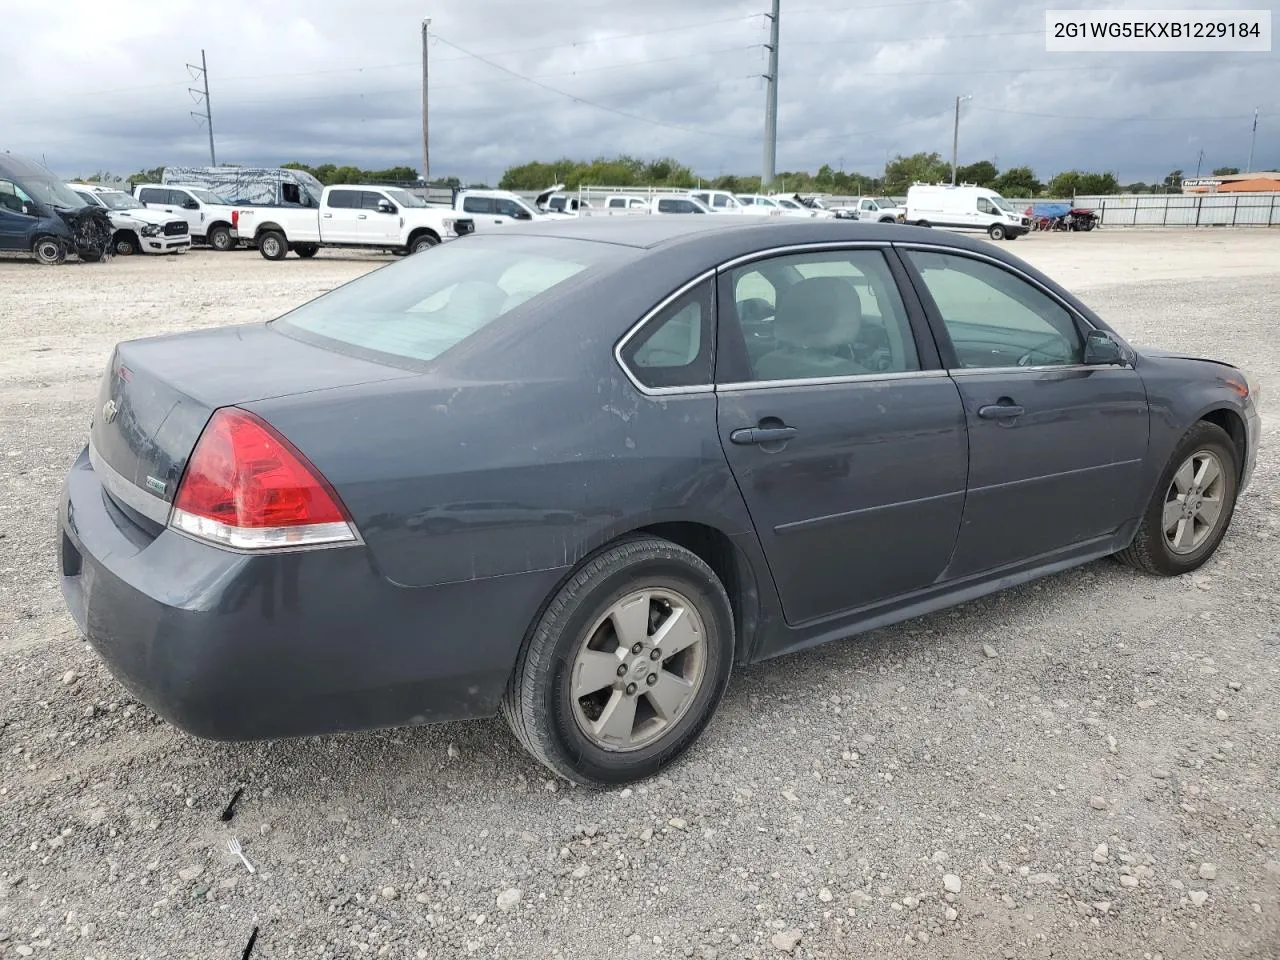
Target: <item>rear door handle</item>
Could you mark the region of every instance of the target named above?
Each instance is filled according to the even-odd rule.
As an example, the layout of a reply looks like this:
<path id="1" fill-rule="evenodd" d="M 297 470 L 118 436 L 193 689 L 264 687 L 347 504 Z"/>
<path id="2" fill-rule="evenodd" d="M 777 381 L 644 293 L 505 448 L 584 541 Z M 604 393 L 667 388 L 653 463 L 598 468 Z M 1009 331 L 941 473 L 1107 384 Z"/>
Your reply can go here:
<path id="1" fill-rule="evenodd" d="M 332 218 L 333 215 L 330 213 L 324 213 L 323 216 L 325 218 Z"/>
<path id="2" fill-rule="evenodd" d="M 998 403 L 978 408 L 978 416 L 985 419 L 1006 420 L 1017 418 L 1024 414 L 1025 410 L 1022 406 L 1010 403 Z"/>
<path id="3" fill-rule="evenodd" d="M 731 442 L 741 445 L 763 444 L 787 440 L 797 435 L 798 431 L 795 427 L 786 426 L 778 427 L 763 427 L 741 428 L 733 431 L 730 435 Z"/>
<path id="4" fill-rule="evenodd" d="M 359 214 L 358 216 L 357 214 L 357 219 L 362 220 L 363 220 L 367 219 L 367 215 L 363 214 Z"/>

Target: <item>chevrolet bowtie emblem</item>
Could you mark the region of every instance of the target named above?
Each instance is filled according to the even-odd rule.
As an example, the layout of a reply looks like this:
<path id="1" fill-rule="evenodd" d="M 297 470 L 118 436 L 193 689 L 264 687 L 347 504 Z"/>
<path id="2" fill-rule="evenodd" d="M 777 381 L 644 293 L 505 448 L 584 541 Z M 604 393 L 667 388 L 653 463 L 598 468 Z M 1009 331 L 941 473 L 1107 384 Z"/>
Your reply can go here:
<path id="1" fill-rule="evenodd" d="M 113 422 L 117 415 L 118 411 L 118 406 L 114 400 L 108 400 L 104 406 L 102 411 L 104 422 L 109 423 Z"/>

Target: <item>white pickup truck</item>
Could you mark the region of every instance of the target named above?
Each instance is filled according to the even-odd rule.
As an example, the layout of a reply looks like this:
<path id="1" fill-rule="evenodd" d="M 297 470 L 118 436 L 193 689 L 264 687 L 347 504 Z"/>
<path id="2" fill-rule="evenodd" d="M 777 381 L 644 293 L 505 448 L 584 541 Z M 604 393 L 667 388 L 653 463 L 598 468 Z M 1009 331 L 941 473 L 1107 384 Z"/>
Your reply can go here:
<path id="1" fill-rule="evenodd" d="M 149 209 L 129 193 L 97 184 L 69 183 L 65 185 L 90 205 L 105 208 L 115 231 L 112 240 L 115 255 L 125 256 L 140 253 L 153 254 L 184 253 L 192 247 L 189 226 L 184 217 Z"/>
<path id="2" fill-rule="evenodd" d="M 451 209 L 430 205 L 401 188 L 367 185 L 332 185 L 324 188 L 318 208 L 262 207 L 249 206 L 237 208 L 240 236 L 253 242 L 263 257 L 270 260 L 283 260 L 291 250 L 304 259 L 314 256 L 322 246 L 387 250 L 399 253 L 416 253 L 472 232 L 475 225 L 471 219 L 457 216 Z"/>
<path id="3" fill-rule="evenodd" d="M 142 184 L 135 187 L 134 196 L 148 208 L 181 217 L 187 221 L 191 238 L 195 242 L 205 243 L 217 251 L 235 250 L 239 240 L 236 222 L 236 210 L 218 195 L 198 186 L 167 184 Z"/>
<path id="4" fill-rule="evenodd" d="M 469 189 L 458 191 L 454 198 L 453 208 L 455 212 L 471 219 L 477 231 L 483 231 L 503 226 L 515 222 L 541 221 L 573 219 L 573 215 L 565 213 L 544 211 L 514 192 L 494 189 Z"/>

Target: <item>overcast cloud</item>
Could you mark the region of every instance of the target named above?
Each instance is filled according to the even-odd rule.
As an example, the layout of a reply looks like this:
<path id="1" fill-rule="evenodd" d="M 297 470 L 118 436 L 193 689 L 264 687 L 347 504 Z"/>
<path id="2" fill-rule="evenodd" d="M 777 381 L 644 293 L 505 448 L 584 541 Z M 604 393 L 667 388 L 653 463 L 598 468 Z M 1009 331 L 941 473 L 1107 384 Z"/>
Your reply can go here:
<path id="1" fill-rule="evenodd" d="M 398 0 L 313 0 L 281 4 L 247 0 L 0 1 L 4 36 L 0 67 L 0 149 L 35 157 L 66 177 L 107 170 L 123 175 L 156 164 L 208 163 L 207 132 L 192 119 L 187 64 L 207 51 L 218 161 L 269 166 L 291 160 L 421 168 L 420 23 L 431 16 L 431 173 L 494 182 L 506 166 L 530 160 L 605 155 L 674 156 L 705 176 L 761 171 L 767 0 L 560 0 L 556 3 L 498 0 L 412 4 Z M 1261 108 L 1254 169 L 1280 166 L 1280 54 L 1049 54 L 1044 51 L 1044 5 L 1012 0 L 782 0 L 778 170 L 815 169 L 822 164 L 878 174 L 888 156 L 922 150 L 950 154 L 954 96 L 973 94 L 961 110 L 960 163 L 994 159 L 1001 168 L 1029 164 L 1043 179 L 1068 168 L 1115 171 L 1122 181 L 1159 179 L 1176 167 L 1192 175 L 1203 148 L 1203 173 L 1217 166 L 1246 166 L 1253 109 Z M 1052 8 L 1141 7 L 1137 5 L 1053 0 Z M 1198 8 L 1264 7 L 1269 4 L 1199 0 Z"/>

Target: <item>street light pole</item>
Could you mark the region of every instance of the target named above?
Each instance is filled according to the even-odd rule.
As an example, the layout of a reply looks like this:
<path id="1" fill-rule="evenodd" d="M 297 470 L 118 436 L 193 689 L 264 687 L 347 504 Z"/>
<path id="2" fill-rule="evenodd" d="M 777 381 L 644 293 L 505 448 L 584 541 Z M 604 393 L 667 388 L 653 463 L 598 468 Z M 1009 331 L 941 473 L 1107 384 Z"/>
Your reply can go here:
<path id="1" fill-rule="evenodd" d="M 953 143 L 951 184 L 955 187 L 957 180 L 958 146 L 958 128 L 960 113 L 960 104 L 962 100 L 971 100 L 973 95 L 964 95 L 955 97 L 955 115 L 953 131 Z"/>

